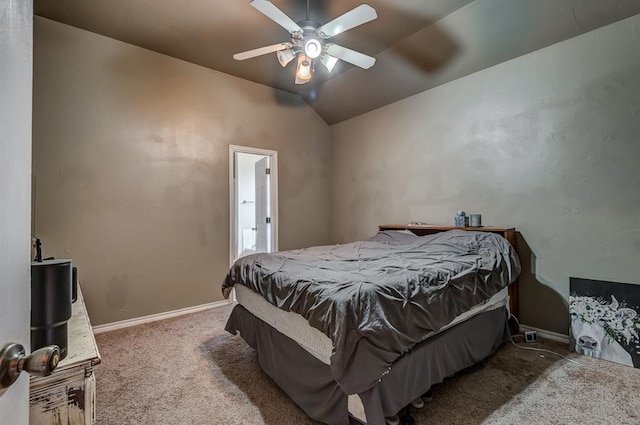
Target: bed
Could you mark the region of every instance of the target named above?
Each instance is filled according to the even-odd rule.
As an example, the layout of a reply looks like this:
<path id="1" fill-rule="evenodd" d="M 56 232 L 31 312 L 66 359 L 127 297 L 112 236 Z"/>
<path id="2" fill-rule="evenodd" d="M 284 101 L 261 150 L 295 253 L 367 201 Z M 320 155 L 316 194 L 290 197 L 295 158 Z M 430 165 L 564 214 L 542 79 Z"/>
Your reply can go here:
<path id="1" fill-rule="evenodd" d="M 415 229 L 389 229 L 381 227 L 381 231 L 367 240 L 353 243 L 247 256 L 235 261 L 222 285 L 223 293 L 227 298 L 234 288 L 239 304 L 233 309 L 226 326 L 227 331 L 240 336 L 257 351 L 260 366 L 311 418 L 327 424 L 348 424 L 350 416 L 369 425 L 385 425 L 385 417 L 392 416 L 431 387 L 445 378 L 488 357 L 510 336 L 507 321 L 509 314 L 509 285 L 515 282 L 520 270 L 517 254 L 511 244 L 501 236 L 491 232 L 454 230 L 417 237 Z"/>

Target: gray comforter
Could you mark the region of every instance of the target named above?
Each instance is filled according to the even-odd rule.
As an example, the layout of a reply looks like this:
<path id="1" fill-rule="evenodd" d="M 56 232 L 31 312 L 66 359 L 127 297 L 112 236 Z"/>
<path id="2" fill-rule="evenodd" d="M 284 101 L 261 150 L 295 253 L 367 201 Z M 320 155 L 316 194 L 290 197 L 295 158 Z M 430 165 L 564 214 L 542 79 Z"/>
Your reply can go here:
<path id="1" fill-rule="evenodd" d="M 495 234 L 455 230 L 428 236 L 401 238 L 374 237 L 370 240 L 341 245 L 324 246 L 266 254 L 256 254 L 241 258 L 234 263 L 221 287 L 226 298 L 234 284 L 241 284 L 264 296 L 267 301 L 283 310 L 296 312 L 306 318 L 311 326 L 321 331 L 331 339 L 334 347 L 330 366 L 335 379 L 347 394 L 360 393 L 372 387 L 391 367 L 393 362 L 418 343 L 452 321 L 456 316 L 485 301 L 515 280 L 520 270 L 517 254 L 505 239 Z"/>

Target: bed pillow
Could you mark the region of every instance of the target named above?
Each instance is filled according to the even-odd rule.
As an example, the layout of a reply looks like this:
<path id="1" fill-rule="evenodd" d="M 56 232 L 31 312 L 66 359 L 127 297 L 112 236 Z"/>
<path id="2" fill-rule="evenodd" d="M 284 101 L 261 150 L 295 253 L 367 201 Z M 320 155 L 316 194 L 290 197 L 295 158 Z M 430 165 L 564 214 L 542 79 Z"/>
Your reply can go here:
<path id="1" fill-rule="evenodd" d="M 418 236 L 408 230 L 387 230 L 385 231 L 380 231 L 375 235 L 365 240 L 368 241 L 380 242 L 397 243 L 408 243 L 414 241 Z"/>

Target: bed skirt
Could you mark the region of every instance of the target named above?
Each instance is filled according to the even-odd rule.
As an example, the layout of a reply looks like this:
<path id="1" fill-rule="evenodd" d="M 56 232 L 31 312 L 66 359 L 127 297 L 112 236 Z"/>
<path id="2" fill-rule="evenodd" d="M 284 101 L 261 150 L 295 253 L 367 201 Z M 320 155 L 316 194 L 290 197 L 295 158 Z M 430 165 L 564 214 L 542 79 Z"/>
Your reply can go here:
<path id="1" fill-rule="evenodd" d="M 434 384 L 442 382 L 445 378 L 481 361 L 495 352 L 511 336 L 507 325 L 508 313 L 506 306 L 498 309 L 479 314 L 420 343 L 396 361 L 389 372 L 372 388 L 359 395 L 363 405 L 367 425 L 385 425 L 384 416 L 393 416 L 405 406 L 425 392 Z M 294 341 L 252 314 L 241 305 L 237 305 L 232 311 L 225 328 L 230 333 L 241 336 L 256 351 L 260 366 L 276 383 L 310 418 L 331 425 L 349 425 L 348 397 L 333 378 L 330 367 L 313 356 Z"/>

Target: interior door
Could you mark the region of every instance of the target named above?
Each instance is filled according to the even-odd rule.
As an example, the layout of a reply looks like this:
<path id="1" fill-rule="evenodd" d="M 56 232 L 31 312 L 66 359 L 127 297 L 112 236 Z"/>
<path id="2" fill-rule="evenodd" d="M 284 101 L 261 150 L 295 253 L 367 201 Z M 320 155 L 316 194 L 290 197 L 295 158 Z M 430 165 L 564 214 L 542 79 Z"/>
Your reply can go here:
<path id="1" fill-rule="evenodd" d="M 0 346 L 10 342 L 21 343 L 29 353 L 30 297 L 31 160 L 32 58 L 33 8 L 31 1 L 0 0 L 0 101 Z M 14 385 L 0 392 L 0 424 L 24 425 L 28 423 L 28 375 L 23 373 Z"/>
<path id="2" fill-rule="evenodd" d="M 229 150 L 230 238 L 230 264 L 240 257 L 258 252 L 273 252 L 278 250 L 278 204 L 277 151 L 242 146 L 230 145 Z"/>
<path id="3" fill-rule="evenodd" d="M 269 158 L 265 156 L 255 163 L 255 206 L 256 228 L 256 252 L 272 252 L 270 241 L 271 218 L 269 200 L 269 179 L 270 175 L 269 162 Z"/>

